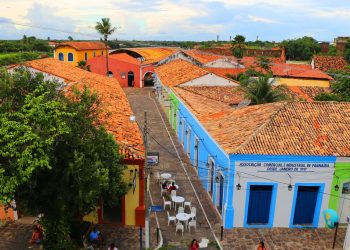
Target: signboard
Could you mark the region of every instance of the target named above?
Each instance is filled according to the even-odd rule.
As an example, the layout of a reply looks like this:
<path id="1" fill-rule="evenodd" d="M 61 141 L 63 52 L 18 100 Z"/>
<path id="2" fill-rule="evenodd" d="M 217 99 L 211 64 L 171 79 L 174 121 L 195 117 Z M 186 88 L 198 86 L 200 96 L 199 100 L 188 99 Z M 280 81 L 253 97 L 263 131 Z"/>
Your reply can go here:
<path id="1" fill-rule="evenodd" d="M 249 169 L 253 169 L 258 172 L 314 172 L 321 169 L 327 169 L 331 167 L 335 164 L 325 163 L 309 163 L 287 162 L 250 162 L 246 161 L 244 162 L 236 162 L 236 167 L 241 167 Z"/>
<path id="2" fill-rule="evenodd" d="M 163 206 L 159 205 L 154 205 L 150 206 L 150 208 L 151 212 L 162 212 L 163 210 Z"/>
<path id="3" fill-rule="evenodd" d="M 157 166 L 159 163 L 159 152 L 148 152 L 147 155 L 147 165 L 150 166 Z"/>

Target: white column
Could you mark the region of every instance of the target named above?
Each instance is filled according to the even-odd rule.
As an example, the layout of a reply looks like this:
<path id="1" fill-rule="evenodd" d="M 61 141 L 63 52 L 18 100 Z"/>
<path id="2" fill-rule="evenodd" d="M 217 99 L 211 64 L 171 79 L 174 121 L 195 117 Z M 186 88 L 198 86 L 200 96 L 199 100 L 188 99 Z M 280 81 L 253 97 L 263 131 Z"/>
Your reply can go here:
<path id="1" fill-rule="evenodd" d="M 348 224 L 345 238 L 344 243 L 343 250 L 350 250 L 350 223 L 348 220 Z"/>

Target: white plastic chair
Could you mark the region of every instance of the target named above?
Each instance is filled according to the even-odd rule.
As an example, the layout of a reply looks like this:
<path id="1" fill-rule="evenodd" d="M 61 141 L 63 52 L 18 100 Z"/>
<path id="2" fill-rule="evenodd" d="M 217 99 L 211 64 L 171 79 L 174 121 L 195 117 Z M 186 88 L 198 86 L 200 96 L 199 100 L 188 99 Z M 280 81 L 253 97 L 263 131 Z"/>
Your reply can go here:
<path id="1" fill-rule="evenodd" d="M 178 222 L 176 225 L 176 230 L 175 235 L 179 229 L 180 230 L 182 231 L 182 237 L 184 232 L 184 227 L 182 223 Z"/>
<path id="2" fill-rule="evenodd" d="M 176 190 L 172 190 L 171 193 L 171 197 L 176 196 Z"/>
<path id="3" fill-rule="evenodd" d="M 207 248 L 209 243 L 209 240 L 205 238 L 202 238 L 200 243 L 199 241 L 199 248 Z"/>
<path id="4" fill-rule="evenodd" d="M 178 209 L 178 213 L 184 213 L 184 207 L 179 207 Z"/>
<path id="5" fill-rule="evenodd" d="M 194 220 L 195 217 L 196 219 L 196 207 L 191 207 L 191 211 L 190 215 L 189 215 L 192 220 Z"/>
<path id="6" fill-rule="evenodd" d="M 163 194 L 167 194 L 167 189 L 163 189 L 162 185 L 160 185 L 161 192 L 161 196 L 162 198 Z"/>
<path id="7" fill-rule="evenodd" d="M 171 209 L 171 201 L 166 201 L 163 195 L 162 199 L 163 197 L 164 205 L 164 211 L 166 208 L 166 206 L 169 206 L 169 209 Z"/>
<path id="8" fill-rule="evenodd" d="M 190 209 L 191 209 L 191 205 L 192 199 L 191 197 L 190 201 L 186 201 L 184 202 L 184 206 L 185 210 L 187 205 L 189 208 Z"/>
<path id="9" fill-rule="evenodd" d="M 171 221 L 173 221 L 176 226 L 176 217 L 175 216 L 171 216 L 169 215 L 169 211 L 167 211 L 168 221 L 168 226 L 169 226 Z"/>
<path id="10" fill-rule="evenodd" d="M 196 230 L 196 220 L 190 220 L 192 221 L 188 222 L 188 228 L 190 233 L 190 228 L 193 227 L 195 228 L 195 232 Z"/>

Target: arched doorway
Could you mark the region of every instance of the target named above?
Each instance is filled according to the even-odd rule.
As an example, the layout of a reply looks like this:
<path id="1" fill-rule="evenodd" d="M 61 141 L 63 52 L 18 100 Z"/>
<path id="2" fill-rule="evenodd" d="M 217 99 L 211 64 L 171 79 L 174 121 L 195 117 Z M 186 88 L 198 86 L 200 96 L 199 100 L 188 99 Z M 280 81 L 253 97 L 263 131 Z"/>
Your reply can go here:
<path id="1" fill-rule="evenodd" d="M 144 76 L 144 87 L 153 87 L 154 85 L 154 83 L 153 72 L 147 72 Z"/>
<path id="2" fill-rule="evenodd" d="M 129 71 L 128 74 L 128 87 L 134 87 L 134 73 L 131 71 Z"/>
<path id="3" fill-rule="evenodd" d="M 109 77 L 113 77 L 113 72 L 112 71 L 108 71 L 108 75 Z"/>

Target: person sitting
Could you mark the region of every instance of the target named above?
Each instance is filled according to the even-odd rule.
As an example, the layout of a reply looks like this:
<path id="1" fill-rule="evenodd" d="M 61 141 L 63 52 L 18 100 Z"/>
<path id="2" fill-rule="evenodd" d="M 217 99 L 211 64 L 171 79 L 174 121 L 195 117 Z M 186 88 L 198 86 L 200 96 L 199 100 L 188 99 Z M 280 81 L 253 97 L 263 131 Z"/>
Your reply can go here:
<path id="1" fill-rule="evenodd" d="M 118 250 L 117 247 L 116 248 L 114 243 L 111 243 L 110 248 L 109 246 L 108 250 Z"/>
<path id="2" fill-rule="evenodd" d="M 100 245 L 102 241 L 102 239 L 100 231 L 99 231 L 95 226 L 91 232 L 90 231 L 89 238 L 89 242 L 98 246 L 100 246 Z"/>
<path id="3" fill-rule="evenodd" d="M 171 192 L 173 190 L 177 190 L 177 187 L 176 187 L 174 182 L 172 182 L 172 185 L 168 187 L 169 192 Z"/>
<path id="4" fill-rule="evenodd" d="M 165 181 L 162 185 L 162 189 L 167 189 L 168 185 L 168 181 Z"/>
<path id="5" fill-rule="evenodd" d="M 41 244 L 43 239 L 43 233 L 41 229 L 41 228 L 36 225 L 32 234 L 31 240 L 29 240 L 28 244 Z"/>

